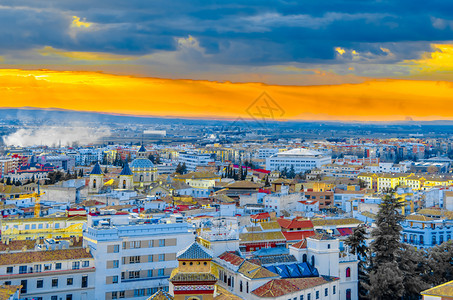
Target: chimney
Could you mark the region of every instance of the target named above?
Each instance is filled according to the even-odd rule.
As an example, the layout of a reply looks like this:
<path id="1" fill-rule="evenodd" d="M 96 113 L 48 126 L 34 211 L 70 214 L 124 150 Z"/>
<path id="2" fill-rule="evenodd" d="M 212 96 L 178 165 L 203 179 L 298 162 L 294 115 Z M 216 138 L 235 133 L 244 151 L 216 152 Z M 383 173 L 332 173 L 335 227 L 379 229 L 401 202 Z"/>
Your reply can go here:
<path id="1" fill-rule="evenodd" d="M 86 249 L 85 247 L 86 252 L 89 253 L 90 253 L 90 250 L 88 246 Z"/>
<path id="2" fill-rule="evenodd" d="M 76 236 L 76 242 L 78 243 L 80 241 L 79 236 Z"/>

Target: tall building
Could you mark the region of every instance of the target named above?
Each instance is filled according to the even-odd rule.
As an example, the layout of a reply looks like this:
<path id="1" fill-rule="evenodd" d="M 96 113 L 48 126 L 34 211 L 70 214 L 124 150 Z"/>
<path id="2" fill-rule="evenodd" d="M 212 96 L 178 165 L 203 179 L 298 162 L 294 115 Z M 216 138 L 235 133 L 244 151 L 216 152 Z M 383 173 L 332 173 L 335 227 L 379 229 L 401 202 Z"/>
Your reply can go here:
<path id="1" fill-rule="evenodd" d="M 210 300 L 214 299 L 215 285 L 217 281 L 217 277 L 213 273 L 211 266 L 211 263 L 213 258 L 211 253 L 202 246 L 195 242 L 179 252 L 177 256 L 178 262 L 178 268 L 173 271 L 170 280 L 170 293 L 174 295 L 174 300 L 184 300 L 188 299 L 199 300 Z"/>
<path id="2" fill-rule="evenodd" d="M 89 193 L 99 193 L 103 185 L 104 175 L 98 162 L 97 162 L 93 168 L 90 174 L 89 179 L 89 187 L 88 189 Z"/>
<path id="3" fill-rule="evenodd" d="M 285 168 L 289 171 L 293 167 L 296 173 L 305 172 L 315 168 L 319 168 L 324 165 L 331 164 L 331 156 L 323 153 L 306 149 L 300 148 L 274 154 L 266 159 L 266 169 L 272 171 L 278 170 L 281 171 Z"/>
<path id="4" fill-rule="evenodd" d="M 94 299 L 113 299 L 124 298 L 145 299 L 152 295 L 160 289 L 168 291 L 169 285 L 168 280 L 173 269 L 177 267 L 176 253 L 190 244 L 194 239 L 194 235 L 190 230 L 187 223 L 147 223 L 142 219 L 118 212 L 114 214 L 89 214 L 87 228 L 84 234 L 84 245 L 90 248 L 95 260 L 96 269 L 96 290 Z"/>
<path id="5" fill-rule="evenodd" d="M 189 152 L 180 152 L 179 155 L 178 161 L 181 165 L 185 164 L 187 168 L 187 171 L 196 171 L 196 167 L 199 166 L 208 166 L 209 164 L 214 162 L 213 158 L 212 158 L 211 154 L 207 153 Z"/>

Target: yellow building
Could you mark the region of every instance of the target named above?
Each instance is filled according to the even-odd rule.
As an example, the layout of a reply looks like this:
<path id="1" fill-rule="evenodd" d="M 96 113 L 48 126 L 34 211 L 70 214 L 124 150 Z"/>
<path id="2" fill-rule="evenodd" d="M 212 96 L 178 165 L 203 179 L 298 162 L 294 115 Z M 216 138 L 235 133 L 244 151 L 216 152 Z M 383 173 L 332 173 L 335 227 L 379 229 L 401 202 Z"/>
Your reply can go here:
<path id="1" fill-rule="evenodd" d="M 82 236 L 83 234 L 82 230 L 83 224 L 86 224 L 87 218 L 82 216 L 75 216 L 73 217 L 49 217 L 31 218 L 9 219 L 5 219 L 1 220 L 1 230 L 2 236 L 1 238 L 4 243 L 7 240 L 25 240 L 43 238 L 64 238 Z"/>
<path id="2" fill-rule="evenodd" d="M 174 269 L 170 277 L 170 293 L 173 294 L 175 300 L 210 300 L 214 299 L 215 289 L 216 289 L 215 285 L 217 281 L 217 274 L 213 274 L 216 269 L 212 269 L 212 256 L 207 249 L 195 242 L 184 249 L 177 254 L 178 268 Z"/>
<path id="3" fill-rule="evenodd" d="M 381 176 L 377 177 L 377 191 L 382 192 L 389 189 L 393 189 L 397 187 L 400 183 L 400 177 L 399 175 L 389 174 L 382 174 Z"/>

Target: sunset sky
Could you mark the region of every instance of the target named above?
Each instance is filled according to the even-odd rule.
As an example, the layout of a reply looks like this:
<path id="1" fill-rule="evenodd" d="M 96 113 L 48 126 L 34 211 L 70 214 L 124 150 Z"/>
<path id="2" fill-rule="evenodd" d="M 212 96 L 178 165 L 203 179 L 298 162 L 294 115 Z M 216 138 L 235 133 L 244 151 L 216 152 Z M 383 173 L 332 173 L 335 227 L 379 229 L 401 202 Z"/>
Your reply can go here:
<path id="1" fill-rule="evenodd" d="M 118 1 L 4 0 L 0 5 L 0 107 L 40 107 L 149 116 L 224 118 L 250 118 L 248 109 L 264 91 L 282 109 L 281 113 L 271 117 L 280 120 L 332 120 L 355 121 L 426 120 L 453 119 L 453 1 L 430 1 L 336 1 L 144 1 L 140 0 Z"/>

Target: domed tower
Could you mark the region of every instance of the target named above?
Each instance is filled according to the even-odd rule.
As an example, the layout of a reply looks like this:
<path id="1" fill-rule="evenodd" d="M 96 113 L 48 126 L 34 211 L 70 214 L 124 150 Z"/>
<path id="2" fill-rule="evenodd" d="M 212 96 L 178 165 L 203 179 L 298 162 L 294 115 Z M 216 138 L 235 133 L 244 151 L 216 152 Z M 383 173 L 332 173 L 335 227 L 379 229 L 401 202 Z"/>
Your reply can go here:
<path id="1" fill-rule="evenodd" d="M 123 168 L 120 174 L 119 175 L 119 181 L 118 188 L 123 189 L 133 189 L 133 174 L 130 168 L 128 163 L 126 163 Z"/>
<path id="2" fill-rule="evenodd" d="M 170 291 L 174 296 L 174 300 L 183 300 L 187 299 L 194 300 L 209 300 L 214 299 L 215 287 L 217 280 L 217 274 L 214 274 L 215 270 L 211 268 L 212 254 L 207 249 L 195 242 L 186 248 L 180 251 L 177 256 L 178 263 L 178 267 L 173 270 L 169 280 L 170 282 Z"/>
<path id="3" fill-rule="evenodd" d="M 88 192 L 91 193 L 99 193 L 99 192 L 103 185 L 104 174 L 101 169 L 101 168 L 98 161 L 93 168 L 89 176 L 90 177 L 89 182 L 89 187 Z"/>
<path id="4" fill-rule="evenodd" d="M 137 185 L 141 187 L 151 184 L 156 179 L 157 175 L 157 169 L 151 161 L 147 156 L 147 152 L 146 148 L 142 145 L 140 149 L 138 150 L 137 154 L 137 158 L 132 161 L 130 165 L 133 175 L 133 181 L 134 185 Z"/>

